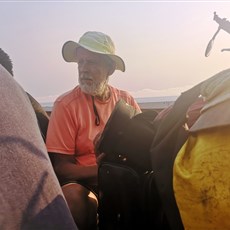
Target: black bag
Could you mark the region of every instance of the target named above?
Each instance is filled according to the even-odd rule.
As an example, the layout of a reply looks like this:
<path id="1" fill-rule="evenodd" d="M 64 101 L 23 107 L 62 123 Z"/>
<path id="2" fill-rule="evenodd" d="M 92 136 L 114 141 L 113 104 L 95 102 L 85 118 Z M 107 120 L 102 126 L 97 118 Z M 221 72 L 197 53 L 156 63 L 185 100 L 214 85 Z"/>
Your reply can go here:
<path id="1" fill-rule="evenodd" d="M 146 229 L 150 228 L 160 230 L 170 230 L 162 205 L 154 179 L 153 172 L 147 172 L 141 175 L 131 168 L 127 166 L 114 163 L 104 162 L 100 165 L 98 174 L 99 192 L 99 230 L 107 230 Z"/>
<path id="2" fill-rule="evenodd" d="M 115 123 L 111 120 L 102 138 L 101 145 L 99 149 L 107 153 L 107 156 L 99 167 L 98 176 L 99 174 L 99 213 L 102 229 L 147 229 L 149 225 L 154 229 L 184 229 L 175 200 L 172 188 L 172 168 L 174 159 L 178 151 L 186 140 L 188 135 L 183 126 L 186 120 L 186 113 L 189 106 L 198 98 L 200 90 L 199 85 L 183 94 L 178 98 L 168 115 L 163 120 L 154 120 L 156 113 L 150 117 L 139 114 L 128 119 L 125 124 L 119 126 L 119 119 Z M 142 145 L 144 138 L 147 142 Z M 111 140 L 115 140 L 113 146 Z M 116 132 L 114 132 L 114 127 L 116 127 Z M 107 141 L 111 141 L 110 146 Z M 164 196 L 168 192 L 169 196 Z M 161 172 L 165 172 L 164 176 Z M 139 130 L 139 132 L 134 131 Z"/>
<path id="3" fill-rule="evenodd" d="M 98 179 L 99 187 L 99 230 L 136 229 L 140 229 L 141 221 L 139 216 L 140 212 L 140 198 L 139 200 L 140 192 L 140 177 L 134 170 L 127 166 L 114 163 L 103 162 L 99 167 Z"/>
<path id="4" fill-rule="evenodd" d="M 101 135 L 101 137 L 96 146 L 96 152 L 101 152 L 106 153 L 105 161 L 110 162 L 116 163 L 127 166 L 133 168 L 136 172 L 140 173 L 144 173 L 146 171 L 151 170 L 150 152 L 149 151 L 153 137 L 155 132 L 152 123 L 157 114 L 156 110 L 151 110 L 138 114 L 133 107 L 129 105 L 122 100 L 120 100 L 116 105 Z"/>
<path id="5" fill-rule="evenodd" d="M 106 126 L 96 147 L 98 152 L 104 152 L 107 154 L 99 166 L 98 173 L 99 197 L 99 226 L 100 230 L 127 229 L 147 229 L 148 224 L 161 225 L 163 212 L 158 212 L 154 219 L 149 213 L 148 207 L 142 204 L 147 203 L 157 206 L 158 201 L 154 203 L 147 200 L 142 195 L 144 189 L 150 195 L 155 183 L 146 183 L 152 176 L 150 171 L 151 167 L 150 154 L 149 150 L 153 138 L 154 132 L 152 124 L 157 112 L 153 110 L 137 114 L 134 109 L 122 101 L 119 101 L 116 106 Z"/>

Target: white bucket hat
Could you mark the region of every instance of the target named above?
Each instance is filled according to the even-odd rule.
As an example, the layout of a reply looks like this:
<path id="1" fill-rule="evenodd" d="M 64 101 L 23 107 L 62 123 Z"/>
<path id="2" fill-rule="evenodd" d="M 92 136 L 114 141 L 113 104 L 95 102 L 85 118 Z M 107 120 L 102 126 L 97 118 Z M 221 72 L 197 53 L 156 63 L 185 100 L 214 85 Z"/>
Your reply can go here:
<path id="1" fill-rule="evenodd" d="M 83 35 L 80 39 L 79 42 L 69 41 L 68 41 L 63 45 L 62 52 L 63 57 L 66 62 L 77 62 L 76 59 L 76 48 L 81 47 L 82 47 L 92 52 L 93 52 L 106 55 L 112 59 L 116 64 L 116 68 L 117 70 L 121 70 L 123 73 L 125 70 L 125 64 L 123 60 L 119 56 L 115 55 L 115 47 L 113 42 L 109 36 L 101 32 L 91 31 L 84 33 Z"/>

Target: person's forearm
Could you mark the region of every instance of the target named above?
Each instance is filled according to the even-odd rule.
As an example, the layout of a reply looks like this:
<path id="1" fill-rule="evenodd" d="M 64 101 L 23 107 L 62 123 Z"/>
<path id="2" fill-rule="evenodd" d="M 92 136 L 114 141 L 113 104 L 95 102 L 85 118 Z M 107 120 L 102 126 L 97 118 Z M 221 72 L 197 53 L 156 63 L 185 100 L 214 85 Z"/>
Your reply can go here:
<path id="1" fill-rule="evenodd" d="M 96 182 L 98 169 L 97 165 L 89 166 L 83 166 L 72 164 L 62 164 L 58 166 L 57 166 L 55 170 L 58 176 L 64 179 L 75 180 L 85 180 L 91 182 Z"/>

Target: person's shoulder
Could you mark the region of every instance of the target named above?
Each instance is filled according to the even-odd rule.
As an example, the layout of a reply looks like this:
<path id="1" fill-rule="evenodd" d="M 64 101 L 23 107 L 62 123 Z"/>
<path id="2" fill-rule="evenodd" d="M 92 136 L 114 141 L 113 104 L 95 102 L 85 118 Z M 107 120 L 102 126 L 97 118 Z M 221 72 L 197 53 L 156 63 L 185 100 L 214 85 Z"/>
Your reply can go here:
<path id="1" fill-rule="evenodd" d="M 117 95 L 118 95 L 123 98 L 123 97 L 128 98 L 126 97 L 131 98 L 133 98 L 131 94 L 127 91 L 120 89 L 117 88 L 110 85 L 111 86 L 109 86 L 112 92 L 113 93 Z"/>
<path id="2" fill-rule="evenodd" d="M 81 91 L 79 86 L 76 86 L 76 87 L 64 93 L 57 97 L 56 101 L 55 99 L 55 104 L 62 104 L 69 105 L 75 101 L 75 103 L 78 99 L 79 100 L 82 95 Z"/>
<path id="3" fill-rule="evenodd" d="M 21 87 L 15 80 L 10 73 L 6 70 L 4 66 L 0 64 L 0 73 L 1 83 L 2 85 L 5 84 L 4 87 L 4 89 L 6 89 L 5 86 L 6 84 L 13 85 L 16 87 Z"/>
<path id="4" fill-rule="evenodd" d="M 0 64 L 0 80 L 2 88 L 1 87 L 0 93 L 3 95 L 10 95 L 4 99 L 8 99 L 10 97 L 22 97 L 22 100 L 24 100 L 24 98 L 28 100 L 27 103 L 27 105 L 29 101 L 26 95 L 26 93 L 22 86 L 18 83 L 6 69 Z M 15 104 L 15 101 L 13 101 L 11 102 Z"/>

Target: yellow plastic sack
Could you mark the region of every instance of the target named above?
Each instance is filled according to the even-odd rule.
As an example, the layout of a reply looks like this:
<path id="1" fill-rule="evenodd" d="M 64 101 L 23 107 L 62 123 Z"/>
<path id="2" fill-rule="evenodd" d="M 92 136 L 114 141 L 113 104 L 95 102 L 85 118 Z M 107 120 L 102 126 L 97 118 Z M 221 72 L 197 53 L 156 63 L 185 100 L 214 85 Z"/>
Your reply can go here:
<path id="1" fill-rule="evenodd" d="M 173 180 L 173 184 L 176 200 L 185 230 L 230 230 L 230 126 L 225 126 L 225 127 L 206 130 L 191 134 L 187 141 L 178 153 L 174 163 Z"/>

